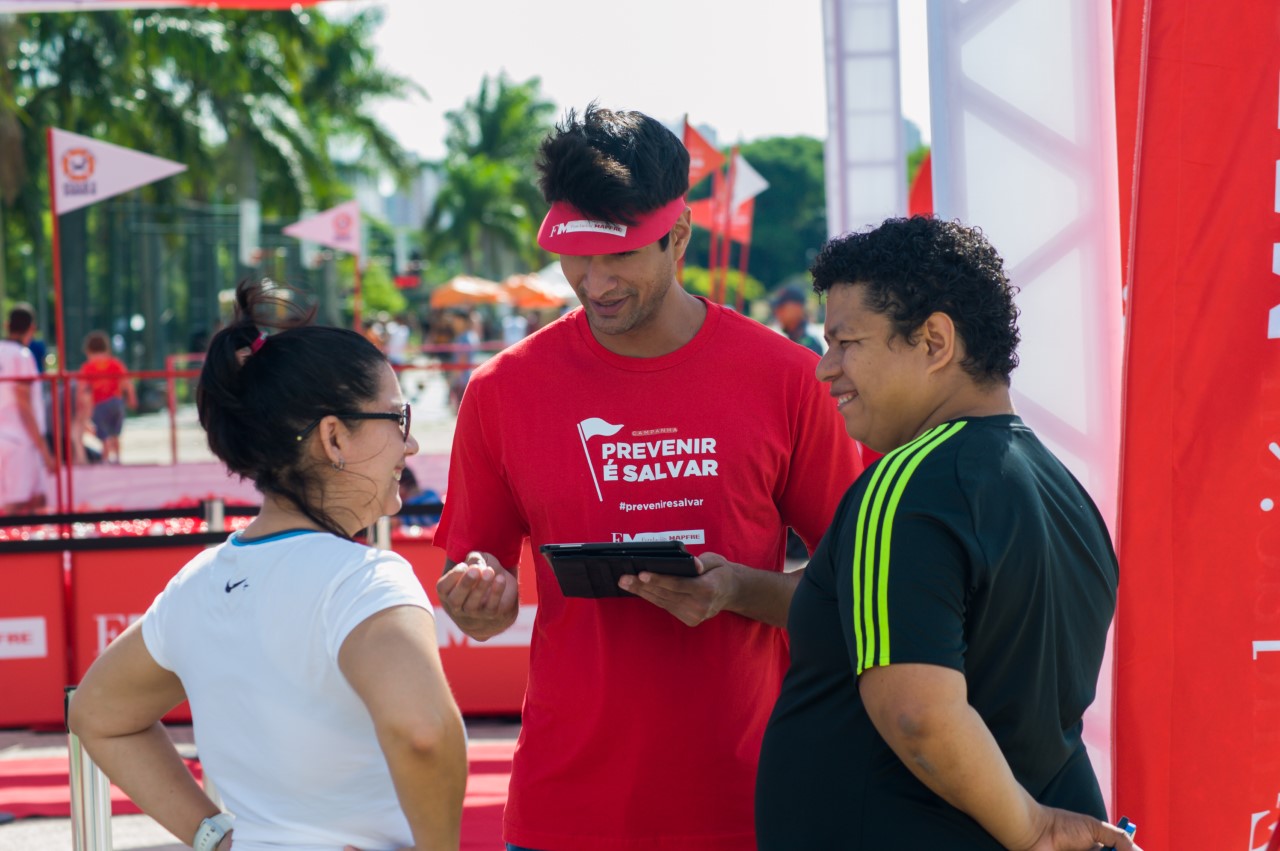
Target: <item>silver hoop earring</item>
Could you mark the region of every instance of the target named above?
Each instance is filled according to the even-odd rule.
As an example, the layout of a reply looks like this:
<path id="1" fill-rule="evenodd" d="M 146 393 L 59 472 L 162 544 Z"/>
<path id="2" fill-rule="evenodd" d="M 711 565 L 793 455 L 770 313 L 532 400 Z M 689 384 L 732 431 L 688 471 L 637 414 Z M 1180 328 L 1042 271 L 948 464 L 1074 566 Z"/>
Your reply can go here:
<path id="1" fill-rule="evenodd" d="M 342 458 L 339 461 L 332 464 L 332 465 L 335 470 L 342 471 L 345 466 L 345 462 Z"/>

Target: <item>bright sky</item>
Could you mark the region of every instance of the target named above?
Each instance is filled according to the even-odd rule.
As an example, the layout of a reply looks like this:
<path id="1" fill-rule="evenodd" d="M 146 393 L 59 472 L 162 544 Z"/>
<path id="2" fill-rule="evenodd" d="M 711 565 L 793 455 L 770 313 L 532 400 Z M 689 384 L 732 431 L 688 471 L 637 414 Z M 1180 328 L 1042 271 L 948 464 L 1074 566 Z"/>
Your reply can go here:
<path id="1" fill-rule="evenodd" d="M 376 47 L 383 66 L 416 80 L 429 96 L 380 105 L 374 110 L 403 145 L 432 160 L 443 156 L 444 113 L 459 108 L 477 93 L 482 76 L 505 70 L 515 82 L 539 75 L 544 95 L 562 110 L 594 99 L 611 108 L 638 109 L 666 122 L 677 122 L 686 112 L 692 124 L 713 126 L 722 145 L 770 136 L 803 135 L 825 138 L 827 125 L 821 0 L 800 0 L 786 5 L 762 0 L 651 0 L 625 7 L 593 0 L 355 0 L 360 5 L 380 5 L 386 13 Z M 903 112 L 929 137 L 924 0 L 899 0 L 903 58 Z"/>

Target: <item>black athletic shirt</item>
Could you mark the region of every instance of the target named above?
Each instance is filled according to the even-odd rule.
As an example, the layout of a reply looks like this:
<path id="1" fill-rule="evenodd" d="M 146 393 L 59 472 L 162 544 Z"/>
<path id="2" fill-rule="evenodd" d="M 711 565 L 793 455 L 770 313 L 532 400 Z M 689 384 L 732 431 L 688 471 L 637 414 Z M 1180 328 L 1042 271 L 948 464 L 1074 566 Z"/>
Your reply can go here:
<path id="1" fill-rule="evenodd" d="M 759 849 L 1000 849 L 976 822 L 942 800 L 914 777 L 876 732 L 860 699 L 856 678 L 866 668 L 897 663 L 927 663 L 958 670 L 966 676 L 969 700 L 992 731 L 1019 782 L 1041 803 L 1106 817 L 1100 791 L 1082 741 L 1082 713 L 1092 701 L 1115 603 L 1118 566 L 1105 524 L 1085 490 L 1015 415 L 946 422 L 876 462 L 851 486 L 797 589 L 789 614 L 791 665 L 764 738 L 757 785 L 756 813 Z"/>

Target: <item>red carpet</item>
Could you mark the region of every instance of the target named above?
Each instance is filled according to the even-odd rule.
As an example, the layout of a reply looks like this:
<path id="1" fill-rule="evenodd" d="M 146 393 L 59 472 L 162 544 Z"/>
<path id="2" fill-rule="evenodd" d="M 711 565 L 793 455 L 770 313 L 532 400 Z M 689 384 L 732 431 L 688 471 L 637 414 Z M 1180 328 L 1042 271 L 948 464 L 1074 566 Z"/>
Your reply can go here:
<path id="1" fill-rule="evenodd" d="M 501 847 L 501 818 L 506 799 L 514 741 L 476 741 L 469 745 L 469 774 L 462 825 L 462 849 L 490 850 Z M 0 760 L 0 812 L 9 812 L 20 818 L 39 816 L 65 818 L 70 816 L 70 796 L 67 759 L 59 758 Z M 111 791 L 113 815 L 136 814 L 140 810 L 113 785 Z M 199 763 L 188 761 L 193 773 L 198 779 L 201 775 Z"/>

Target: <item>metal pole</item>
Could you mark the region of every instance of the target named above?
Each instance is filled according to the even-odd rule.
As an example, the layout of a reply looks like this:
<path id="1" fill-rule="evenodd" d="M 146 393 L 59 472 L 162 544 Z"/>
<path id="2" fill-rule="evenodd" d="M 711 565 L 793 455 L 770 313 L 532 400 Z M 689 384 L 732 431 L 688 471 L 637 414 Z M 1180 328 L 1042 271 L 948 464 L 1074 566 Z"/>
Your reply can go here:
<path id="1" fill-rule="evenodd" d="M 223 498 L 215 497 L 205 501 L 204 509 L 207 532 L 221 532 L 225 530 L 225 504 Z"/>
<path id="2" fill-rule="evenodd" d="M 173 355 L 166 354 L 165 361 L 165 369 L 167 373 L 167 405 L 169 417 L 170 433 L 171 465 L 177 465 L 178 459 L 177 416 L 176 388 L 174 375 L 175 367 L 175 359 Z"/>
<path id="3" fill-rule="evenodd" d="M 370 546 L 380 549 L 389 550 L 391 546 L 391 525 L 389 517 L 382 516 L 366 531 L 366 539 Z"/>
<path id="4" fill-rule="evenodd" d="M 56 169 L 54 158 L 54 128 L 47 128 L 46 141 L 48 161 L 48 185 L 50 196 L 52 248 L 52 260 L 56 325 L 57 378 L 52 388 L 64 387 L 67 373 L 65 318 L 60 250 L 61 251 Z M 69 497 L 64 503 L 63 477 L 60 451 L 55 450 L 55 472 L 57 509 L 61 514 L 72 510 Z M 52 408 L 55 420 L 54 427 L 55 447 L 63 447 L 62 433 L 59 429 L 57 412 L 59 407 L 55 398 Z"/>
<path id="5" fill-rule="evenodd" d="M 71 803 L 71 825 L 73 837 L 73 851 L 112 851 L 110 786 L 109 781 L 83 748 L 79 738 L 68 729 L 68 737 Z M 68 704 L 76 688 L 68 686 L 65 691 Z"/>

